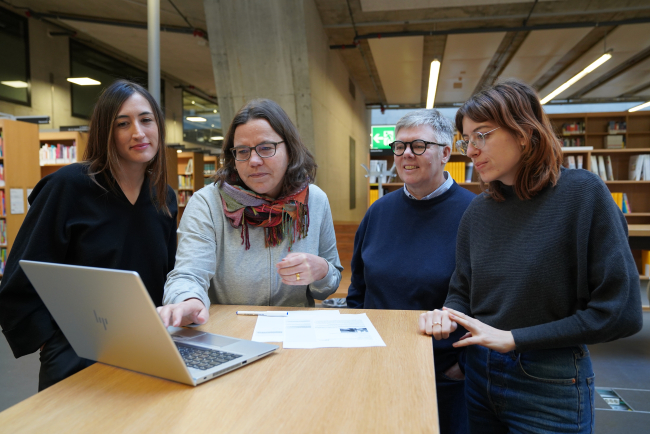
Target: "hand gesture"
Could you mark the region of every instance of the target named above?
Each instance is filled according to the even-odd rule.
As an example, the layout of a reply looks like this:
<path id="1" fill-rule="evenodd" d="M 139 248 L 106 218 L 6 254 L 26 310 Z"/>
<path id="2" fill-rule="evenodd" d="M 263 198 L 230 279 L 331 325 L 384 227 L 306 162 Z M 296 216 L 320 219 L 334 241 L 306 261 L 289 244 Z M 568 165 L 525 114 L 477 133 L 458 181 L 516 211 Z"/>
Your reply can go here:
<path id="1" fill-rule="evenodd" d="M 159 314 L 165 327 L 173 326 L 178 327 L 194 323 L 199 324 L 205 324 L 209 317 L 209 313 L 206 307 L 199 299 L 191 298 L 179 303 L 162 306 L 157 308 Z"/>
<path id="2" fill-rule="evenodd" d="M 329 268 L 327 261 L 319 256 L 307 253 L 290 253 L 276 265 L 277 271 L 281 277 L 284 284 L 291 285 L 307 285 L 315 281 L 323 279 L 327 275 Z"/>
<path id="3" fill-rule="evenodd" d="M 513 335 L 510 331 L 505 331 L 494 328 L 476 319 L 470 317 L 460 312 L 447 308 L 443 308 L 448 315 L 450 320 L 454 321 L 469 331 L 457 342 L 452 345 L 455 347 L 463 347 L 471 345 L 480 345 L 502 353 L 514 350 L 516 346 Z"/>
<path id="4" fill-rule="evenodd" d="M 457 329 L 457 323 L 451 320 L 447 311 L 437 309 L 432 311 L 421 314 L 419 318 L 419 328 L 421 333 L 433 336 L 436 340 L 447 339 L 451 333 Z"/>

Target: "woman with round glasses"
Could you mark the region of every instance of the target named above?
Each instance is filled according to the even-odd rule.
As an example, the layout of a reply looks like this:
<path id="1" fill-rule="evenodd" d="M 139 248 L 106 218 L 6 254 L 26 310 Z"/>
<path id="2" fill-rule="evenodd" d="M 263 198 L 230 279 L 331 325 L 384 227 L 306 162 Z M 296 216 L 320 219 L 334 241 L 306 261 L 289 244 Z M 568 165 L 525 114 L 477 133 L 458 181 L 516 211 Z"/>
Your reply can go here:
<path id="1" fill-rule="evenodd" d="M 640 330 L 642 322 L 638 272 L 628 244 L 626 221 L 603 182 L 589 171 L 563 169 L 560 144 L 534 90 L 521 82 L 507 81 L 477 93 L 459 109 L 455 124 L 465 139 L 458 144 L 459 150 L 471 158 L 487 191 L 472 202 L 460 222 L 456 255 L 457 261 L 444 309 L 422 314 L 419 320 L 420 331 L 444 340 L 460 325 L 469 331 L 453 346 L 467 348 L 466 393 L 471 433 L 515 432 L 536 433 L 592 433 L 594 421 L 594 375 L 587 346 L 632 335 Z"/>
<path id="2" fill-rule="evenodd" d="M 312 155 L 302 142 L 296 128 L 281 107 L 271 100 L 259 99 L 247 103 L 234 117 L 223 144 L 224 165 L 215 176 L 215 182 L 195 193 L 187 205 L 178 229 L 179 243 L 174 270 L 169 275 L 165 286 L 164 307 L 158 309 L 165 325 L 181 325 L 207 322 L 209 303 L 272 306 L 315 306 L 314 299 L 325 299 L 338 288 L 342 268 L 339 260 L 330 208 L 325 192 L 311 183 L 315 180 L 317 166 Z"/>
<path id="3" fill-rule="evenodd" d="M 465 210 L 476 195 L 459 186 L 444 168 L 450 157 L 454 134 L 453 123 L 434 109 L 420 109 L 408 113 L 397 122 L 395 129 L 396 139 L 391 145 L 398 174 L 405 187 L 385 195 L 368 209 L 356 233 L 351 267 L 352 273 L 347 299 L 347 307 L 369 309 L 431 310 L 442 307 L 448 292 L 449 282 L 455 267 L 455 250 L 458 225 Z M 467 432 L 467 415 L 465 403 L 463 374 L 459 363 L 462 359 L 462 349 L 453 348 L 450 341 L 433 341 L 440 434 L 463 434 Z M 459 329 L 456 333 L 456 340 L 464 333 Z"/>

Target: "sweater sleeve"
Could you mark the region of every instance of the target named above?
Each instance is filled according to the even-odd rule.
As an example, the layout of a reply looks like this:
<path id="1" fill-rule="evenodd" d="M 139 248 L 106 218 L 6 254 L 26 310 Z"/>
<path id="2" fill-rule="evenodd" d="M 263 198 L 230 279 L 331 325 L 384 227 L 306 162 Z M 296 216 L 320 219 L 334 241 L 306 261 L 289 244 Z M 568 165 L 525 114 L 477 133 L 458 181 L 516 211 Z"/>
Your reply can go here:
<path id="1" fill-rule="evenodd" d="M 177 249 L 177 239 L 178 241 L 176 226 L 177 225 L 173 224 L 170 229 L 167 240 L 168 264 L 168 270 L 173 270 L 174 266 Z M 178 208 L 176 196 L 172 188 L 168 185 L 168 205 L 170 210 L 172 214 L 172 221 L 175 222 L 177 221 L 178 213 Z"/>
<path id="2" fill-rule="evenodd" d="M 74 208 L 74 188 L 66 185 L 66 178 L 59 176 L 45 177 L 38 183 L 29 198 L 30 208 L 16 238 L 8 258 L 0 289 L 0 322 L 5 336 L 16 358 L 33 353 L 54 334 L 58 327 L 20 266 L 19 261 L 23 259 L 64 264 L 71 236 L 66 225 L 68 211 Z"/>
<path id="3" fill-rule="evenodd" d="M 470 234 L 471 210 L 468 208 L 461 219 L 458 231 L 456 249 L 456 266 L 450 281 L 449 291 L 443 306 L 465 313 L 471 315 L 470 303 L 471 273 L 470 240 Z"/>
<path id="4" fill-rule="evenodd" d="M 362 247 L 368 223 L 369 210 L 359 226 L 355 235 L 353 256 L 351 262 L 351 283 L 348 289 L 348 294 L 346 300 L 348 308 L 354 308 L 363 309 L 364 305 L 366 289 L 365 274 L 365 267 L 362 255 Z"/>
<path id="5" fill-rule="evenodd" d="M 588 240 L 579 262 L 578 275 L 586 275 L 586 290 L 583 295 L 578 287 L 578 302 L 577 309 L 573 315 L 544 324 L 512 330 L 517 348 L 521 351 L 605 342 L 629 336 L 639 331 L 642 326 L 642 313 L 637 269 L 628 244 L 627 224 L 623 215 L 612 200 L 604 184 L 599 182 L 588 185 L 582 193 L 583 197 L 594 198 L 583 206 L 588 211 L 578 223 L 577 230 L 586 227 L 589 232 L 580 237 Z"/>
<path id="6" fill-rule="evenodd" d="M 319 251 L 318 256 L 326 260 L 328 264 L 328 273 L 323 279 L 313 282 L 309 286 L 310 293 L 315 299 L 324 300 L 338 289 L 341 279 L 341 272 L 343 268 L 340 263 L 339 255 L 336 244 L 336 237 L 330 207 L 326 197 L 324 201 L 322 223 L 320 228 L 319 239 Z"/>
<path id="7" fill-rule="evenodd" d="M 176 258 L 173 270 L 169 273 L 165 284 L 163 300 L 163 305 L 179 303 L 191 298 L 199 298 L 208 309 L 210 305 L 208 293 L 210 281 L 216 272 L 217 261 L 216 257 L 217 239 L 216 227 L 213 214 L 207 201 L 202 195 L 197 193 L 190 198 L 183 215 L 178 230 L 178 247 L 176 251 Z"/>

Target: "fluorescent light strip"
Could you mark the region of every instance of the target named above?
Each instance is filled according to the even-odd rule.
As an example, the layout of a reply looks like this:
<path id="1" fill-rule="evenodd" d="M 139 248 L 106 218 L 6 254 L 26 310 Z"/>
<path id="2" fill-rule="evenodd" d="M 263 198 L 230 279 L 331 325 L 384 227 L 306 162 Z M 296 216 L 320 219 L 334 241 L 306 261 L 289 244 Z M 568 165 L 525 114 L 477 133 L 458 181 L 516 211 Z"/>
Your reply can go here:
<path id="1" fill-rule="evenodd" d="M 550 101 L 557 96 L 581 79 L 589 73 L 593 71 L 607 61 L 612 57 L 611 53 L 607 52 L 595 61 L 562 85 L 554 91 L 541 100 L 541 104 L 543 105 Z"/>
<path id="2" fill-rule="evenodd" d="M 209 138 L 211 139 L 209 140 L 222 140 L 225 138 L 222 136 L 214 136 Z"/>
<path id="3" fill-rule="evenodd" d="M 21 81 L 1 81 L 0 84 L 1 84 L 14 88 L 26 88 L 29 86 L 27 82 Z"/>
<path id="4" fill-rule="evenodd" d="M 76 78 L 67 78 L 67 82 L 68 81 L 75 84 L 84 86 L 91 85 L 99 85 L 102 83 L 101 82 L 88 77 L 78 77 Z"/>
<path id="5" fill-rule="evenodd" d="M 187 121 L 194 122 L 206 122 L 207 120 L 206 118 L 202 117 L 193 116 L 189 116 L 185 118 Z"/>
<path id="6" fill-rule="evenodd" d="M 649 101 L 645 103 L 634 107 L 629 109 L 628 112 L 633 112 L 638 111 L 650 106 L 650 101 Z"/>
<path id="7" fill-rule="evenodd" d="M 434 105 L 435 98 L 440 68 L 440 61 L 436 59 L 431 62 L 430 73 L 427 98 L 426 107 L 428 109 L 432 109 Z"/>

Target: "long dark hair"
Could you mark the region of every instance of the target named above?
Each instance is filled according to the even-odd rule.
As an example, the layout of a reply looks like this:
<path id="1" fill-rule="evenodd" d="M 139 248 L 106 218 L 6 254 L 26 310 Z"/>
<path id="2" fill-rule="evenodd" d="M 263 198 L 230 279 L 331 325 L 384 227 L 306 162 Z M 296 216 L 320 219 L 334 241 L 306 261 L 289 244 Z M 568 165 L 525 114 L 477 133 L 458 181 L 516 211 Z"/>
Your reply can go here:
<path id="1" fill-rule="evenodd" d="M 150 104 L 158 130 L 158 150 L 154 158 L 148 163 L 145 174 L 149 179 L 149 183 L 153 203 L 159 211 L 163 211 L 166 215 L 171 216 L 167 201 L 167 174 L 165 144 L 165 126 L 163 113 L 156 101 L 144 87 L 134 82 L 122 79 L 116 81 L 104 90 L 94 108 L 90 123 L 88 144 L 84 156 L 85 163 L 89 166 L 88 174 L 93 181 L 101 187 L 96 178 L 100 173 L 112 188 L 117 189 L 116 182 L 116 176 L 119 172 L 119 158 L 113 135 L 114 122 L 124 102 L 135 93 L 142 95 Z"/>
<path id="2" fill-rule="evenodd" d="M 247 187 L 235 170 L 235 159 L 230 149 L 234 148 L 234 136 L 236 128 L 254 119 L 263 119 L 267 121 L 275 132 L 281 137 L 286 146 L 288 154 L 288 166 L 282 182 L 281 196 L 285 196 L 294 192 L 306 183 L 314 182 L 317 170 L 317 165 L 312 154 L 302 141 L 296 128 L 284 110 L 274 101 L 267 99 L 256 99 L 247 103 L 235 116 L 230 126 L 223 142 L 222 153 L 224 160 L 224 165 L 216 173 L 214 180 L 220 183 L 226 182 L 232 185 Z"/>
<path id="3" fill-rule="evenodd" d="M 476 93 L 458 110 L 455 121 L 458 132 L 463 133 L 462 119 L 466 116 L 474 122 L 492 122 L 515 136 L 524 139 L 524 145 L 513 187 L 515 192 L 520 199 L 529 199 L 535 196 L 547 185 L 556 185 L 559 178 L 563 158 L 560 142 L 554 133 L 552 125 L 544 111 L 537 94 L 532 87 L 518 80 L 509 79 Z M 487 191 L 493 199 L 501 202 L 504 198 L 501 189 L 501 182 L 493 181 L 487 185 Z M 481 190 L 486 187 L 481 179 Z"/>

